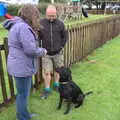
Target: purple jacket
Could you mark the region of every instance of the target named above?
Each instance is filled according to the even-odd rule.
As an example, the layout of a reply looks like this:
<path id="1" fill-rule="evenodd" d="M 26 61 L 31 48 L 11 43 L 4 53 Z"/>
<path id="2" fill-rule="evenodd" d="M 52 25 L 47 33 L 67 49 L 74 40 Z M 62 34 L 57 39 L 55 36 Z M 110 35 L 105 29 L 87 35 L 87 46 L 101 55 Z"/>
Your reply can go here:
<path id="1" fill-rule="evenodd" d="M 18 17 L 14 17 L 13 19 L 9 19 L 4 21 L 3 25 L 5 28 L 9 30 L 8 39 L 9 55 L 8 53 L 7 65 L 8 73 L 11 75 L 18 77 L 26 77 L 31 76 L 36 73 L 37 67 L 37 56 L 39 57 L 45 55 L 46 51 L 47 50 L 43 48 L 39 48 L 37 44 L 37 37 L 32 28 L 20 18 Z"/>

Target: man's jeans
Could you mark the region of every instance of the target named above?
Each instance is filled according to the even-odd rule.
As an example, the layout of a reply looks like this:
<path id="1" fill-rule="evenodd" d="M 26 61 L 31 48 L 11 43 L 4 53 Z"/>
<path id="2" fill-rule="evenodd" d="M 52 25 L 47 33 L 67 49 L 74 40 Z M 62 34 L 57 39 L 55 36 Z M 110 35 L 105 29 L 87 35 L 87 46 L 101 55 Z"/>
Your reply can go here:
<path id="1" fill-rule="evenodd" d="M 17 119 L 20 120 L 29 120 L 31 117 L 29 111 L 28 113 L 27 103 L 28 105 L 27 101 L 28 103 L 28 98 L 30 93 L 31 85 L 32 77 L 14 77 L 16 82 L 17 95 L 16 100 L 16 106 L 17 112 L 16 116 L 17 114 Z"/>

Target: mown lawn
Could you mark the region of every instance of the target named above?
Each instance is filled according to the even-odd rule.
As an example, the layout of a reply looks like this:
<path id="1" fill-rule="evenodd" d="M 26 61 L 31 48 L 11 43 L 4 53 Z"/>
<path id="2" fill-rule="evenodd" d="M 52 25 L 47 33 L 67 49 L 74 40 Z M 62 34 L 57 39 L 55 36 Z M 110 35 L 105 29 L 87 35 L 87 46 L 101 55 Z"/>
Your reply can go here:
<path id="1" fill-rule="evenodd" d="M 76 20 L 66 20 L 65 22 L 66 26 L 69 25 L 73 25 L 80 24 L 88 22 L 91 22 L 97 20 L 103 19 L 109 17 L 113 16 L 111 15 L 98 15 L 92 14 L 88 14 L 88 18 L 86 18 L 82 16 L 82 19 L 78 20 L 74 21 Z"/>
<path id="2" fill-rule="evenodd" d="M 72 108 L 71 112 L 67 115 L 62 115 L 65 110 L 65 103 L 63 106 L 61 110 L 59 111 L 56 110 L 56 106 L 58 102 L 59 97 L 57 93 L 53 91 L 53 93 L 48 99 L 44 100 L 40 99 L 39 94 L 42 90 L 42 86 L 39 91 L 32 93 L 31 94 L 29 104 L 29 108 L 31 112 L 35 112 L 41 115 L 37 117 L 35 117 L 31 120 L 120 120 L 120 93 L 119 95 L 120 87 L 120 57 L 119 53 L 120 49 L 119 45 L 120 43 L 120 36 L 113 40 L 109 41 L 104 45 L 96 50 L 82 61 L 76 64 L 71 67 L 73 79 L 81 88 L 84 92 L 91 90 L 95 93 L 87 97 L 86 98 L 84 104 L 80 108 L 76 109 Z M 0 120 L 15 120 L 15 103 L 14 105 L 10 105 L 8 108 L 4 108 L 2 112 L 0 114 Z"/>

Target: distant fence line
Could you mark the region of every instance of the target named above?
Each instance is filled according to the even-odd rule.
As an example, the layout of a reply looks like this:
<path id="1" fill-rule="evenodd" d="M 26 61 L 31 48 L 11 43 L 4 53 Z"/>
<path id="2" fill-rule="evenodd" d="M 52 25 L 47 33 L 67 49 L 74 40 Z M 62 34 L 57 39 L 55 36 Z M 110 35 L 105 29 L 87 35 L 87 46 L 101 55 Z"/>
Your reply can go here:
<path id="1" fill-rule="evenodd" d="M 107 18 L 102 20 L 98 20 L 94 22 L 82 25 L 83 24 L 79 24 L 75 26 L 68 26 L 67 31 L 68 31 L 69 39 L 68 43 L 67 44 L 64 49 L 64 64 L 66 67 L 70 67 L 73 64 L 79 61 L 89 54 L 94 50 L 104 44 L 109 40 L 119 35 L 120 33 L 120 29 L 119 24 L 120 26 L 120 16 L 113 16 L 115 17 Z M 12 101 L 14 101 L 15 97 L 15 91 L 13 79 L 12 77 L 8 75 L 4 67 L 3 67 L 6 63 L 6 59 L 3 60 L 3 53 L 2 53 L 4 50 L 4 55 L 7 59 L 8 52 L 7 39 L 4 39 L 4 44 L 2 45 L 0 45 L 0 92 L 0 107 L 1 109 L 4 105 L 5 106 Z M 42 82 L 42 78 L 41 59 L 39 59 L 39 71 L 35 76 L 34 86 L 37 88 L 40 84 Z M 8 77 L 8 85 L 6 85 L 6 80 Z M 6 77 L 5 75 L 6 72 Z"/>
<path id="2" fill-rule="evenodd" d="M 115 37 L 120 34 L 120 26 L 119 28 L 120 20 L 120 16 L 116 16 L 114 17 L 113 17 L 101 20 L 97 20 L 96 22 L 90 23 L 83 25 L 77 25 L 73 27 L 69 28 L 68 29 L 69 37 L 69 41 L 64 50 L 65 52 L 65 65 L 68 66 L 69 66 L 74 63 L 80 60 L 84 57 L 103 44 L 107 41 Z"/>
<path id="3" fill-rule="evenodd" d="M 120 14 L 120 10 L 111 10 L 105 9 L 107 10 L 88 10 L 88 13 L 93 14 Z"/>

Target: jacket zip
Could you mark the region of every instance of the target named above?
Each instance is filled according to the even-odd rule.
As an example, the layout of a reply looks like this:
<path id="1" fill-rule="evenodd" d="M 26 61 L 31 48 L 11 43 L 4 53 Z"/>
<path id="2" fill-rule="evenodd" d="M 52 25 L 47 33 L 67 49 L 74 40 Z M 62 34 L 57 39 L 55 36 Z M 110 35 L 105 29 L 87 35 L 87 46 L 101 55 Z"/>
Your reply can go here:
<path id="1" fill-rule="evenodd" d="M 50 29 L 51 41 L 51 51 L 53 51 L 53 32 L 52 34 L 53 28 L 52 23 L 50 23 Z"/>

